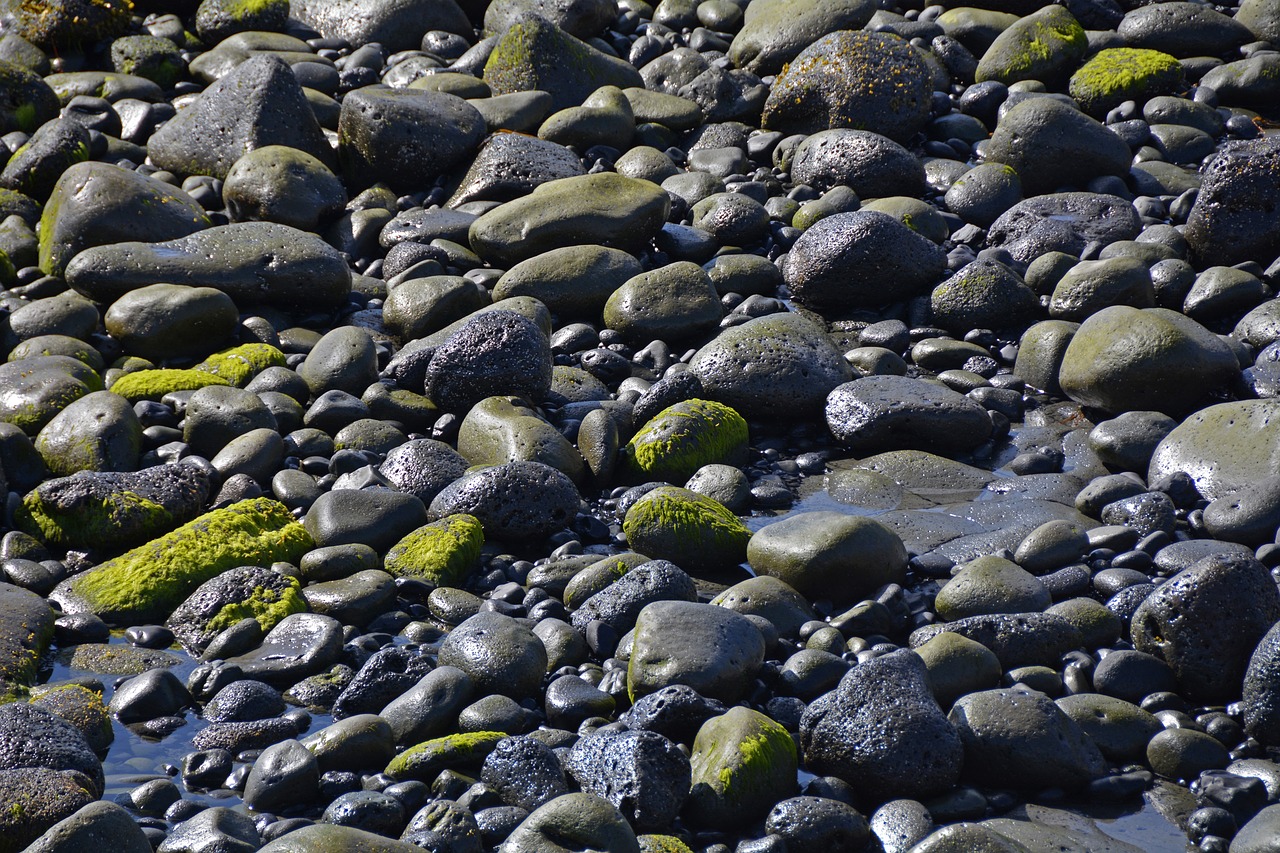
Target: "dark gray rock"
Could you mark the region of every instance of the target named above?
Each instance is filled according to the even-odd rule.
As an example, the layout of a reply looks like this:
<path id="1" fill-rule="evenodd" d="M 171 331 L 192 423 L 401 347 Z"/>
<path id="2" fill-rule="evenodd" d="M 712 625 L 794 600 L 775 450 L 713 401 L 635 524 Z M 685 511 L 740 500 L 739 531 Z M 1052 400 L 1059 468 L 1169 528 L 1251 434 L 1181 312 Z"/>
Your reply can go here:
<path id="1" fill-rule="evenodd" d="M 1027 263 L 1048 252 L 1059 251 L 1079 257 L 1091 246 L 1101 247 L 1120 240 L 1130 240 L 1137 236 L 1142 227 L 1141 220 L 1131 203 L 1117 196 L 1082 192 L 1066 192 L 1029 198 L 1015 205 L 993 222 L 988 233 L 988 245 L 1007 249 L 1016 260 Z M 1059 158 L 1071 162 L 1068 154 Z"/>
<path id="2" fill-rule="evenodd" d="M 304 520 L 304 525 L 317 545 L 323 547 L 357 543 L 368 545 L 380 553 L 385 553 L 402 538 L 426 522 L 426 510 L 421 500 L 414 496 L 383 488 L 361 489 L 342 489 L 325 493 L 311 507 Z"/>
<path id="3" fill-rule="evenodd" d="M 282 58 L 269 53 L 262 53 L 249 58 L 208 88 L 190 105 L 164 124 L 148 141 L 148 153 L 156 165 L 182 175 L 202 174 L 224 179 L 233 164 L 248 151 L 270 145 L 284 145 L 312 155 L 327 165 L 333 165 L 335 158 L 291 68 Z"/>
<path id="4" fill-rule="evenodd" d="M 765 833 L 779 836 L 786 840 L 789 849 L 836 850 L 844 848 L 857 849 L 870 840 L 871 832 L 865 817 L 853 806 L 835 799 L 815 796 L 800 796 L 780 801 L 770 812 L 765 821 Z"/>
<path id="5" fill-rule="evenodd" d="M 9 769 L 32 767 L 43 767 L 58 771 L 73 771 L 82 777 L 86 788 L 94 797 L 100 796 L 103 789 L 104 779 L 101 763 L 89 746 L 81 732 L 72 725 L 51 713 L 35 706 L 15 702 L 0 706 L 0 764 Z"/>
<path id="6" fill-rule="evenodd" d="M 246 781 L 243 797 L 245 804 L 258 811 L 275 811 L 309 802 L 317 795 L 320 779 L 319 765 L 314 755 L 296 740 L 286 740 L 266 748 L 254 763 Z"/>
<path id="7" fill-rule="evenodd" d="M 58 853 L 62 851 L 95 849 L 99 847 L 123 853 L 147 853 L 153 849 L 141 828 L 123 807 L 112 802 L 99 800 L 87 804 L 68 817 L 55 824 L 25 848 L 32 853 Z"/>
<path id="8" fill-rule="evenodd" d="M 376 714 L 415 685 L 434 668 L 431 659 L 418 651 L 393 646 L 382 649 L 370 656 L 334 702 L 333 714 L 336 721 L 359 714 Z"/>
<path id="9" fill-rule="evenodd" d="M 61 174 L 69 167 L 88 158 L 90 139 L 87 129 L 71 120 L 59 118 L 46 123 L 36 130 L 27 142 L 14 152 L 0 173 L 0 189 L 14 191 L 38 200 L 45 200 L 49 198 Z"/>
<path id="10" fill-rule="evenodd" d="M 459 668 L 471 678 L 479 690 L 489 693 L 495 692 L 518 699 L 533 695 L 540 685 L 546 670 L 547 650 L 530 629 L 511 617 L 487 611 L 472 616 L 448 634 L 439 652 L 439 664 Z"/>
<path id="11" fill-rule="evenodd" d="M 579 739 L 567 756 L 567 768 L 584 792 L 603 797 L 621 810 L 629 823 L 639 831 L 660 831 L 668 827 L 679 812 L 689 792 L 691 777 L 689 760 L 672 741 L 655 732 L 643 731 L 601 732 Z"/>
<path id="12" fill-rule="evenodd" d="M 1192 2 L 1173 2 L 1135 8 L 1127 13 L 1116 29 L 1129 46 L 1160 51 L 1180 58 L 1224 55 L 1246 43 L 1254 40 L 1254 36 L 1245 25 L 1218 11 Z"/>
<path id="13" fill-rule="evenodd" d="M 611 853 L 640 853 L 641 849 L 634 832 L 619 811 L 605 799 L 586 793 L 572 793 L 553 799 L 528 815 L 511 833 L 498 849 L 504 853 L 519 853 L 523 851 L 564 849 L 607 850 Z"/>
<path id="14" fill-rule="evenodd" d="M 115 718 L 126 724 L 147 722 L 159 717 L 175 716 L 182 708 L 192 704 L 192 698 L 186 687 L 170 669 L 155 668 L 134 676 L 117 688 L 107 708 Z"/>
<path id="15" fill-rule="evenodd" d="M 794 299 L 807 307 L 817 310 L 875 307 L 919 294 L 934 284 L 945 268 L 945 251 L 885 213 L 858 211 L 832 215 L 821 220 L 806 231 L 791 249 L 783 273 Z"/>
<path id="16" fill-rule="evenodd" d="M 551 141 L 521 134 L 507 133 L 492 135 L 480 148 L 467 171 L 458 182 L 446 206 L 451 208 L 477 201 L 507 202 L 530 193 L 534 188 L 546 182 L 586 174 L 582 162 L 567 147 Z"/>
<path id="17" fill-rule="evenodd" d="M 486 537 L 502 540 L 517 541 L 546 536 L 571 524 L 581 499 L 571 479 L 556 469 L 538 462 L 512 462 L 467 474 L 442 490 L 430 504 L 429 514 L 434 520 L 456 513 L 466 513 L 477 517 L 485 529 Z"/>
<path id="18" fill-rule="evenodd" d="M 355 46 L 377 41 L 389 52 L 420 48 L 425 33 L 437 30 L 457 34 L 469 39 L 472 35 L 472 27 L 467 17 L 453 0 L 411 0 L 407 3 L 387 0 L 300 0 L 290 4 L 290 14 L 328 37 L 342 39 Z"/>
<path id="19" fill-rule="evenodd" d="M 706 720 L 725 713 L 727 709 L 720 701 L 704 697 L 691 687 L 681 684 L 674 684 L 637 699 L 622 719 L 632 731 L 652 731 L 679 743 L 691 744 L 699 729 Z"/>
<path id="20" fill-rule="evenodd" d="M 1082 645 L 1082 638 L 1078 629 L 1062 617 L 1044 613 L 1025 613 L 1021 614 L 999 614 L 968 617 L 941 625 L 928 626 L 914 630 L 909 639 L 910 648 L 917 648 L 942 631 L 958 633 L 987 647 L 999 658 L 1002 667 L 1006 670 L 1022 666 L 1055 664 L 1061 655 Z"/>
<path id="21" fill-rule="evenodd" d="M 400 491 L 416 496 L 426 504 L 430 503 L 442 489 L 463 475 L 467 466 L 466 460 L 447 444 L 431 439 L 418 439 L 401 445 L 390 452 L 379 468 L 379 473 Z"/>
<path id="22" fill-rule="evenodd" d="M 181 644 L 192 654 L 201 654 L 222 631 L 228 629 L 240 618 L 258 618 L 267 623 L 264 628 L 268 630 L 289 613 L 302 608 L 303 604 L 297 593 L 297 582 L 278 572 L 255 566 L 245 566 L 228 570 L 201 585 L 174 610 L 167 623 Z"/>
<path id="23" fill-rule="evenodd" d="M 498 794 L 503 803 L 531 811 L 555 798 L 568 793 L 569 788 L 560 758 L 549 746 L 532 737 L 508 737 L 500 742 L 485 759 L 481 773 L 481 780 Z"/>
<path id="24" fill-rule="evenodd" d="M 295 613 L 284 618 L 267 635 L 260 647 L 249 653 L 228 659 L 227 663 L 239 666 L 246 677 L 255 678 L 277 686 L 287 686 L 327 668 L 337 660 L 343 644 L 341 625 L 333 618 L 319 614 Z"/>
<path id="25" fill-rule="evenodd" d="M 661 601 L 646 605 L 637 619 L 627 677 L 628 692 L 637 697 L 658 691 L 672 684 L 685 684 L 707 697 L 733 702 L 742 696 L 763 660 L 765 649 L 763 636 L 750 619 L 732 611 L 710 605 L 680 601 Z"/>
<path id="26" fill-rule="evenodd" d="M 437 349 L 427 368 L 426 393 L 438 405 L 448 411 L 463 412 L 482 399 L 497 395 L 516 395 L 535 401 L 541 399 L 550 388 L 552 364 L 549 343 L 539 328 L 531 321 L 513 312 L 493 311 L 476 315 Z"/>
<path id="27" fill-rule="evenodd" d="M 280 145 L 270 145 L 247 152 L 232 165 L 224 182 L 222 198 L 232 221 L 273 221 L 306 231 L 318 231 L 322 222 L 336 218 L 347 201 L 347 193 L 340 180 L 325 164 L 310 154 Z"/>
<path id="28" fill-rule="evenodd" d="M 897 796 L 917 798 L 947 791 L 958 778 L 963 750 L 960 739 L 930 692 L 926 666 L 916 654 L 900 650 L 859 664 L 843 677 L 836 689 L 811 703 L 801 719 L 800 734 L 806 765 L 811 771 L 839 777 L 866 796 L 879 800 Z"/>
<path id="29" fill-rule="evenodd" d="M 1042 316 L 1042 310 L 1037 296 L 1014 271 L 999 262 L 983 259 L 967 264 L 933 290 L 930 299 L 934 322 L 947 330 L 961 334 L 976 328 L 1023 328 L 1030 322 Z"/>
<path id="30" fill-rule="evenodd" d="M 484 30 L 490 34 L 500 34 L 519 21 L 523 15 L 531 13 L 539 15 L 571 35 L 584 39 L 598 34 L 617 17 L 618 8 L 614 0 L 496 0 L 488 5 L 484 13 Z"/>
<path id="31" fill-rule="evenodd" d="M 676 565 L 664 560 L 655 560 L 633 568 L 613 583 L 590 597 L 572 614 L 571 621 L 574 627 L 585 633 L 590 622 L 599 621 L 608 625 L 621 635 L 632 629 L 641 610 L 651 602 L 663 600 L 697 601 L 697 592 L 693 579 Z"/>
<path id="32" fill-rule="evenodd" d="M 46 768 L 24 768 L 0 770 L 0 800 L 7 805 L 0 816 L 0 849 L 17 852 L 60 821 L 69 818 L 80 809 L 93 801 L 94 797 L 86 788 L 86 780 L 73 773 L 61 772 Z"/>
<path id="33" fill-rule="evenodd" d="M 248 722 L 266 719 L 278 716 L 284 712 L 286 707 L 280 691 L 262 682 L 247 680 L 233 682 L 220 690 L 202 709 L 202 716 L 211 722 Z"/>
<path id="34" fill-rule="evenodd" d="M 79 471 L 112 472 L 131 472 L 137 469 L 140 457 L 142 433 L 140 421 L 127 400 L 108 391 L 94 391 L 72 402 L 51 419 L 39 432 L 34 443 L 50 472 L 56 475 L 70 476 Z"/>
<path id="35" fill-rule="evenodd" d="M 807 137 L 797 147 L 791 159 L 791 180 L 825 191 L 837 186 L 848 186 L 862 199 L 919 195 L 924 192 L 925 178 L 923 166 L 906 148 L 886 136 L 866 130 L 837 129 L 821 130 Z"/>
<path id="36" fill-rule="evenodd" d="M 871 376 L 838 386 L 828 396 L 825 411 L 827 425 L 834 437 L 854 450 L 866 453 L 908 449 L 953 452 L 971 450 L 991 435 L 991 419 L 977 402 L 946 387 L 918 379 L 896 376 Z"/>
<path id="37" fill-rule="evenodd" d="M 1024 687 L 1016 687 L 973 693 L 958 699 L 948 717 L 964 745 L 964 778 L 978 785 L 996 785 L 1034 791 L 1046 788 L 1078 789 L 1106 773 L 1107 765 L 1098 748 L 1079 727 L 1044 694 Z"/>
<path id="38" fill-rule="evenodd" d="M 1204 265 L 1229 265 L 1249 260 L 1269 264 L 1280 250 L 1280 231 L 1266 211 L 1280 188 L 1280 140 L 1263 135 L 1260 139 L 1228 145 L 1204 168 L 1201 188 L 1187 221 L 1186 236 L 1197 262 Z"/>
<path id="39" fill-rule="evenodd" d="M 1262 637 L 1280 617 L 1280 593 L 1266 568 L 1254 559 L 1210 556 L 1177 574 L 1147 597 L 1133 615 L 1131 633 L 1135 648 L 1163 659 L 1172 668 L 1183 696 L 1202 702 L 1229 701 L 1238 696 L 1250 658 Z"/>
<path id="40" fill-rule="evenodd" d="M 251 817 L 226 807 L 212 807 L 199 812 L 192 817 L 175 825 L 157 850 L 157 853 L 199 853 L 203 851 L 223 853 L 254 853 L 261 845 L 261 838 Z"/>
<path id="41" fill-rule="evenodd" d="M 474 688 L 474 683 L 470 676 L 455 666 L 441 665 L 426 675 L 413 687 L 389 703 L 381 710 L 380 715 L 390 725 L 397 745 L 411 746 L 446 733 L 455 725 L 459 713 L 470 701 Z"/>

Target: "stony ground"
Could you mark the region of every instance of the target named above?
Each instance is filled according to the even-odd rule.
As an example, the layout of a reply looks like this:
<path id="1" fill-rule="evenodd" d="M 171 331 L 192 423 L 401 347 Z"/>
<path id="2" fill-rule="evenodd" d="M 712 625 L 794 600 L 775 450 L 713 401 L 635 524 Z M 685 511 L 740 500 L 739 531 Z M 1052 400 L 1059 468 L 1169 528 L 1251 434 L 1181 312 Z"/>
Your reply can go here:
<path id="1" fill-rule="evenodd" d="M 983 0 L 976 6 L 834 0 L 218 0 L 0 0 L 0 494 L 7 494 L 0 545 L 0 851 L 402 851 L 806 853 L 810 851 L 1280 851 L 1280 358 L 1280 136 L 1280 0 L 1246 0 L 1237 8 L 1182 2 Z M 1157 829 L 1116 840 L 1085 816 L 1143 811 Z"/>

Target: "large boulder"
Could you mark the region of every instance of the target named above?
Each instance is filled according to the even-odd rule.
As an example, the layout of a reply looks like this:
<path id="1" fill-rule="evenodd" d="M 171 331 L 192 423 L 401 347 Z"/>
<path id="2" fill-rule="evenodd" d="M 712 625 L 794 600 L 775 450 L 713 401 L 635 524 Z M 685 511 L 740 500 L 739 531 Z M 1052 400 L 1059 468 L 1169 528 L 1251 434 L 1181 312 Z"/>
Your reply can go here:
<path id="1" fill-rule="evenodd" d="M 1228 265 L 1249 261 L 1270 264 L 1280 250 L 1280 227 L 1272 213 L 1275 196 L 1280 193 L 1280 137 L 1264 136 L 1256 140 L 1229 144 L 1204 168 L 1201 188 L 1187 221 L 1186 237 L 1196 260 L 1203 265 Z"/>

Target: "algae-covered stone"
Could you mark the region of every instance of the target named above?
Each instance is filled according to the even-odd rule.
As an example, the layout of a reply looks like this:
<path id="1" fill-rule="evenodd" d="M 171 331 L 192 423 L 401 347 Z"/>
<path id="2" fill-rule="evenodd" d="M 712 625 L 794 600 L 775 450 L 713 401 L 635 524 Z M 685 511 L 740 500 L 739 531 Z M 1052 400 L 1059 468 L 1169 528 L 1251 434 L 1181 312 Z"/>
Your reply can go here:
<path id="1" fill-rule="evenodd" d="M 79 683 L 63 683 L 55 686 L 45 686 L 33 690 L 31 704 L 54 713 L 80 730 L 90 747 L 98 754 L 104 754 L 114 739 L 114 734 L 109 713 L 103 702 L 102 694 Z"/>
<path id="2" fill-rule="evenodd" d="M 1069 91 L 1084 111 L 1096 117 L 1104 116 L 1108 111 L 1126 100 L 1134 100 L 1141 103 L 1155 96 L 1174 92 L 1183 85 L 1184 76 L 1181 64 L 1174 57 L 1160 51 L 1127 47 L 1102 49 L 1075 72 L 1069 81 Z"/>
<path id="3" fill-rule="evenodd" d="M 271 631 L 284 617 L 308 610 L 298 580 L 269 569 L 256 566 L 240 566 L 222 572 L 202 584 L 175 608 L 167 623 L 183 647 L 193 654 L 201 654 L 219 633 L 236 625 L 243 619 L 255 619 L 264 634 Z"/>
<path id="4" fill-rule="evenodd" d="M 441 771 L 448 769 L 478 769 L 500 741 L 509 736 L 505 732 L 479 731 L 468 733 L 454 734 L 428 740 L 411 747 L 391 760 L 384 772 L 397 781 L 418 780 L 430 784 Z"/>
<path id="5" fill-rule="evenodd" d="M 35 680 L 38 663 L 53 635 L 55 613 L 39 595 L 8 583 L 0 582 L 0 681 L 27 685 Z"/>
<path id="6" fill-rule="evenodd" d="M 283 30 L 289 14 L 289 0 L 203 0 L 197 10 L 195 20 L 196 30 L 202 40 L 212 45 L 240 32 L 253 31 L 265 31 L 274 32 Z"/>
<path id="7" fill-rule="evenodd" d="M 1280 400 L 1239 400 L 1210 406 L 1193 414 L 1176 427 L 1155 448 L 1147 474 L 1151 483 L 1177 472 L 1185 472 L 1192 478 L 1200 495 L 1211 500 L 1280 473 Z"/>
<path id="8" fill-rule="evenodd" d="M 210 373 L 188 368 L 182 369 L 156 369 L 140 370 L 120 376 L 110 387 L 111 392 L 123 397 L 131 403 L 136 403 L 143 400 L 159 401 L 168 394 L 179 391 L 193 391 L 210 385 L 229 386 L 230 382 Z"/>
<path id="9" fill-rule="evenodd" d="M 947 621 L 985 614 L 1035 612 L 1046 610 L 1051 604 L 1050 593 L 1038 579 L 1012 561 L 989 555 L 970 562 L 951 578 L 937 595 L 935 606 L 939 617 Z"/>
<path id="10" fill-rule="evenodd" d="M 597 316 L 612 293 L 625 282 L 643 272 L 643 268 L 633 256 L 620 250 L 596 245 L 573 245 L 543 253 L 520 263 L 505 272 L 492 289 L 494 300 L 517 296 L 528 296 L 538 299 L 559 316 L 586 317 Z"/>
<path id="11" fill-rule="evenodd" d="M 748 438 L 747 422 L 733 409 L 723 404 L 705 400 L 694 399 L 675 404 L 665 409 L 643 426 L 621 451 L 623 472 L 636 481 L 660 480 L 672 483 L 683 483 L 701 467 L 712 463 L 740 464 L 745 460 Z"/>
<path id="12" fill-rule="evenodd" d="M 765 649 L 763 635 L 750 619 L 726 608 L 689 601 L 669 600 L 652 602 L 642 608 L 636 620 L 632 651 L 627 673 L 627 690 L 632 699 L 657 692 L 675 683 L 691 687 L 703 696 L 731 703 L 741 698 L 763 660 Z"/>
<path id="13" fill-rule="evenodd" d="M 1114 305 L 1088 317 L 1073 336 L 1064 353 L 1058 379 L 1067 395 L 1081 403 L 1114 412 L 1152 410 L 1175 416 L 1184 415 L 1206 396 L 1239 374 L 1238 361 L 1229 347 L 1205 328 L 1180 313 L 1161 308 L 1141 309 Z"/>
<path id="14" fill-rule="evenodd" d="M 728 54 L 736 65 L 758 74 L 776 74 L 819 38 L 833 32 L 860 30 L 870 19 L 876 7 L 865 0 L 793 0 L 789 2 L 757 2 L 745 24 L 732 41 Z"/>
<path id="15" fill-rule="evenodd" d="M 178 605 L 202 583 L 235 566 L 295 562 L 312 546 L 311 538 L 283 505 L 267 498 L 258 498 L 206 513 L 174 531 L 59 584 L 50 596 L 66 613 L 93 612 L 109 622 L 120 624 L 141 624 L 164 621 Z"/>
<path id="16" fill-rule="evenodd" d="M 804 49 L 778 76 L 765 103 L 762 122 L 765 128 L 792 133 L 813 133 L 831 128 L 851 128 L 875 132 L 903 144 L 928 121 L 933 84 L 928 65 L 910 44 L 892 33 L 872 33 L 847 29 L 822 37 Z M 789 4 L 778 4 L 780 14 L 790 15 Z"/>
<path id="17" fill-rule="evenodd" d="M 479 520 L 469 514 L 454 514 L 422 526 L 400 540 L 387 553 L 384 564 L 385 570 L 397 577 L 419 577 L 436 586 L 461 587 L 468 574 L 477 566 L 484 541 L 484 532 Z"/>
<path id="18" fill-rule="evenodd" d="M 1 853 L 19 853 L 48 829 L 93 801 L 94 797 L 74 775 L 43 767 L 27 767 L 0 770 L 0 847 Z"/>
<path id="19" fill-rule="evenodd" d="M 834 512 L 807 512 L 796 514 L 763 527 L 751 539 L 747 549 L 748 561 L 757 573 L 778 578 L 810 598 L 824 598 L 841 603 L 853 602 L 886 584 L 905 582 L 907 555 L 900 537 L 874 519 Z"/>
<path id="20" fill-rule="evenodd" d="M 38 74 L 9 61 L 0 60 L 0 130 L 4 133 L 19 131 L 30 134 L 59 113 L 58 98 Z"/>
<path id="21" fill-rule="evenodd" d="M 670 560 L 691 571 L 723 569 L 739 564 L 745 559 L 750 532 L 740 519 L 717 501 L 680 487 L 664 486 L 648 492 L 627 511 L 623 525 L 630 547 L 653 558 Z"/>
<path id="22" fill-rule="evenodd" d="M 1000 234 L 1009 227 L 1011 217 L 1026 218 L 1026 212 L 1046 204 L 1075 201 L 1075 206 L 1098 205 L 1111 200 L 1109 196 L 1086 194 L 1077 199 L 1065 196 L 1040 200 L 1029 197 L 1053 192 L 1064 185 L 1077 186 L 1095 177 L 1125 175 L 1130 167 L 1131 155 L 1129 148 L 1120 137 L 1073 106 L 1053 98 L 1032 97 L 1016 104 L 1001 117 L 986 150 L 986 159 L 1010 166 L 1017 172 L 1028 200 L 1016 205 L 994 222 L 991 230 L 998 246 L 1009 241 Z M 1095 212 L 1086 215 L 1092 222 L 1093 230 L 1106 231 L 1110 221 L 1120 224 L 1125 211 L 1122 207 L 1105 219 Z M 1067 230 L 1065 225 L 1052 225 L 1056 221 L 1071 222 L 1061 215 L 1077 212 L 1070 210 L 1049 212 L 1055 219 L 1047 226 L 1055 232 Z M 1066 244 L 1046 245 L 1041 252 L 1058 249 L 1079 255 L 1079 248 Z M 1136 235 L 1136 225 L 1133 233 L 1111 239 L 1127 239 Z M 1010 250 L 1017 259 L 1020 254 L 1010 246 Z M 1082 232 L 1088 234 L 1087 224 Z"/>
<path id="23" fill-rule="evenodd" d="M 696 264 L 689 261 L 679 261 L 640 274 L 626 281 L 611 294 L 603 307 L 603 318 L 606 326 L 621 333 L 628 342 L 639 345 L 657 338 L 673 344 L 691 339 L 700 340 L 715 328 L 722 315 L 722 306 L 708 274 Z M 699 211 L 695 205 L 695 218 Z"/>
<path id="24" fill-rule="evenodd" d="M 193 370 L 209 374 L 226 381 L 230 384 L 241 388 L 245 387 L 257 374 L 270 367 L 283 367 L 286 362 L 285 354 L 273 345 L 262 343 L 246 343 L 214 353 L 194 367 Z"/>
<path id="25" fill-rule="evenodd" d="M 56 475 L 69 476 L 79 471 L 133 471 L 137 468 L 142 442 L 142 427 L 137 415 L 125 399 L 108 391 L 95 391 L 70 403 L 41 429 L 35 440 L 35 445 L 50 472 Z"/>
<path id="26" fill-rule="evenodd" d="M 579 106 L 592 92 L 608 84 L 623 89 L 645 85 L 638 71 L 624 60 L 606 54 L 570 35 L 541 17 L 535 15 L 524 18 L 509 28 L 498 41 L 484 67 L 483 78 L 495 96 L 535 90 L 551 93 L 553 111 Z"/>
<path id="27" fill-rule="evenodd" d="M 113 40 L 110 49 L 110 58 L 113 66 L 117 72 L 152 80 L 164 88 L 170 88 L 187 72 L 186 64 L 177 46 L 170 39 L 147 35 L 130 35 Z"/>
<path id="28" fill-rule="evenodd" d="M 205 355 L 213 348 L 226 345 L 235 339 L 239 317 L 235 304 L 228 295 L 216 289 L 159 283 L 131 291 L 114 302 L 105 312 L 103 322 L 108 332 L 121 343 L 127 353 L 151 360 L 180 359 Z"/>
<path id="29" fill-rule="evenodd" d="M 721 829 L 738 828 L 746 821 L 760 817 L 779 800 L 784 799 L 795 792 L 798 760 L 795 742 L 783 726 L 758 711 L 739 706 L 722 715 L 707 720 L 697 732 L 691 757 L 692 785 L 685 813 L 694 824 Z"/>
<path id="30" fill-rule="evenodd" d="M 265 303 L 282 307 L 328 308 L 344 303 L 351 289 L 351 273 L 341 255 L 317 236 L 284 225 L 266 222 L 245 222 L 210 228 L 181 238 L 155 243 L 123 242 L 93 247 L 79 253 L 67 266 L 65 276 L 70 287 L 96 301 L 112 303 L 129 291 L 158 281 L 223 290 L 241 306 Z"/>
<path id="31" fill-rule="evenodd" d="M 1060 710 L 1073 720 L 1094 743 L 1108 760 L 1119 763 L 1142 761 L 1146 754 L 1147 745 L 1151 738 L 1162 729 L 1160 721 L 1151 714 L 1134 704 L 1114 697 L 1095 693 L 1082 693 L 1063 697 L 1055 701 Z"/>
<path id="32" fill-rule="evenodd" d="M 582 456 L 563 434 L 519 397 L 492 396 L 477 402 L 468 412 L 459 428 L 457 447 L 459 452 L 472 466 L 493 466 L 518 461 L 539 462 L 560 470 L 576 482 L 580 482 L 585 471 Z"/>
<path id="33" fill-rule="evenodd" d="M 1041 315 L 1041 308 L 1037 297 L 1017 274 L 999 262 L 991 260 L 977 260 L 965 266 L 933 290 L 930 299 L 935 321 L 942 328 L 962 333 L 975 328 L 1024 327 L 1029 321 Z"/>
<path id="34" fill-rule="evenodd" d="M 657 184 L 609 172 L 558 179 L 541 184 L 526 196 L 501 205 L 476 219 L 469 229 L 469 244 L 481 257 L 498 264 L 511 265 L 551 250 L 586 243 L 597 244 L 637 254 L 660 230 L 670 210 L 670 198 Z"/>
<path id="35" fill-rule="evenodd" d="M 1013 23 L 999 35 L 980 59 L 975 76 L 977 82 L 992 80 L 1008 85 L 1023 80 L 1038 80 L 1049 85 L 1062 80 L 1083 58 L 1089 45 L 1084 28 L 1065 7 L 1050 5 Z"/>
<path id="36" fill-rule="evenodd" d="M 83 471 L 67 477 L 46 481 L 25 496 L 15 519 L 20 528 L 57 547 L 79 546 L 107 550 L 148 541 L 195 517 L 208 500 L 210 485 L 209 476 L 202 468 L 179 464 L 154 466 L 135 473 L 106 473 Z"/>
<path id="37" fill-rule="evenodd" d="M 83 44 L 93 42 L 119 34 L 128 27 L 133 4 L 130 0 L 43 0 L 37 4 L 20 0 L 4 0 L 0 5 L 0 18 L 16 33 L 28 41 L 44 49 L 58 49 L 77 48 Z"/>

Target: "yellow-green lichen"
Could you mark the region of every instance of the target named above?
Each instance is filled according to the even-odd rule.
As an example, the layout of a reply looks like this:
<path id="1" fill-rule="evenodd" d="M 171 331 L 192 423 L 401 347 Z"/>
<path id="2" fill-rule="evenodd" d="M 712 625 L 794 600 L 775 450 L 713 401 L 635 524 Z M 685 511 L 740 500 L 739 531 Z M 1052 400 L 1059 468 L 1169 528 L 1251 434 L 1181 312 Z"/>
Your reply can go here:
<path id="1" fill-rule="evenodd" d="M 237 346 L 215 353 L 191 369 L 215 376 L 236 387 L 244 387 L 256 375 L 269 367 L 286 365 L 285 355 L 276 347 L 262 343 L 251 343 Z"/>
<path id="2" fill-rule="evenodd" d="M 692 849 L 676 836 L 653 834 L 643 834 L 636 837 L 641 853 L 693 853 Z"/>
<path id="3" fill-rule="evenodd" d="M 257 586 L 247 599 L 227 604 L 210 619 L 206 626 L 206 631 L 216 633 L 231 627 L 248 618 L 255 619 L 264 632 L 268 632 L 287 616 L 296 613 L 306 612 L 309 608 L 301 592 L 299 582 L 294 578 L 285 578 L 287 585 L 283 590 Z"/>
<path id="4" fill-rule="evenodd" d="M 675 404 L 662 411 L 642 427 L 623 449 L 621 454 L 624 471 L 631 479 L 642 480 L 658 479 L 681 484 L 704 465 L 715 463 L 734 464 L 743 460 L 748 442 L 748 427 L 746 421 L 731 407 L 712 401 L 694 399 Z"/>
<path id="5" fill-rule="evenodd" d="M 416 577 L 438 586 L 460 587 L 467 576 L 478 564 L 484 541 L 483 525 L 476 517 L 466 514 L 454 514 L 422 526 L 403 537 L 387 554 L 384 566 L 389 573 L 398 577 Z"/>
<path id="6" fill-rule="evenodd" d="M 975 82 L 994 80 L 1008 84 L 1030 79 L 1062 78 L 1071 67 L 1083 57 L 1088 48 L 1088 39 L 1083 27 L 1067 10 L 1059 6 L 1048 6 L 1008 28 L 996 40 L 980 60 L 975 76 Z"/>
<path id="7" fill-rule="evenodd" d="M 110 390 L 133 403 L 145 400 L 159 401 L 167 394 L 177 391 L 193 390 L 214 385 L 223 386 L 232 385 L 230 381 L 211 372 L 194 369 L 154 369 L 152 370 L 140 370 L 122 375 L 111 385 Z"/>
<path id="8" fill-rule="evenodd" d="M 309 535 L 282 503 L 266 498 L 257 498 L 214 510 L 161 537 L 61 583 L 51 596 L 68 612 L 91 611 L 113 624 L 133 624 L 163 621 L 195 588 L 226 570 L 243 565 L 267 565 L 279 561 L 295 563 L 314 545 Z"/>
<path id="9" fill-rule="evenodd" d="M 741 520 L 723 505 L 713 499 L 682 488 L 666 486 L 655 489 L 643 496 L 627 513 L 623 525 L 630 547 L 650 557 L 671 560 L 687 570 L 702 568 L 725 568 L 745 560 L 747 542 L 752 534 Z"/>
<path id="10" fill-rule="evenodd" d="M 482 731 L 478 732 L 454 734 L 429 740 L 411 747 L 391 760 L 384 770 L 386 774 L 399 781 L 414 779 L 430 783 L 441 770 L 479 766 L 507 734 L 502 732 Z"/>
<path id="11" fill-rule="evenodd" d="M 1156 50 L 1132 48 L 1111 48 L 1102 50 L 1082 66 L 1070 79 L 1069 92 L 1085 111 L 1095 115 L 1103 113 L 1129 99 L 1144 101 L 1156 95 L 1174 91 L 1184 83 L 1184 73 L 1180 62 L 1173 56 Z"/>
<path id="12" fill-rule="evenodd" d="M 723 715 L 707 721 L 695 737 L 691 758 L 692 784 L 688 813 L 695 823 L 718 827 L 761 813 L 794 790 L 799 756 L 794 740 L 782 725 L 763 714 L 739 705 Z"/>
<path id="13" fill-rule="evenodd" d="M 162 505 L 132 491 L 115 492 L 100 499 L 86 501 L 65 512 L 45 501 L 38 488 L 27 494 L 15 515 L 15 522 L 19 528 L 54 546 L 91 545 L 108 548 L 123 536 L 137 541 L 170 528 L 175 521 L 171 512 Z"/>

